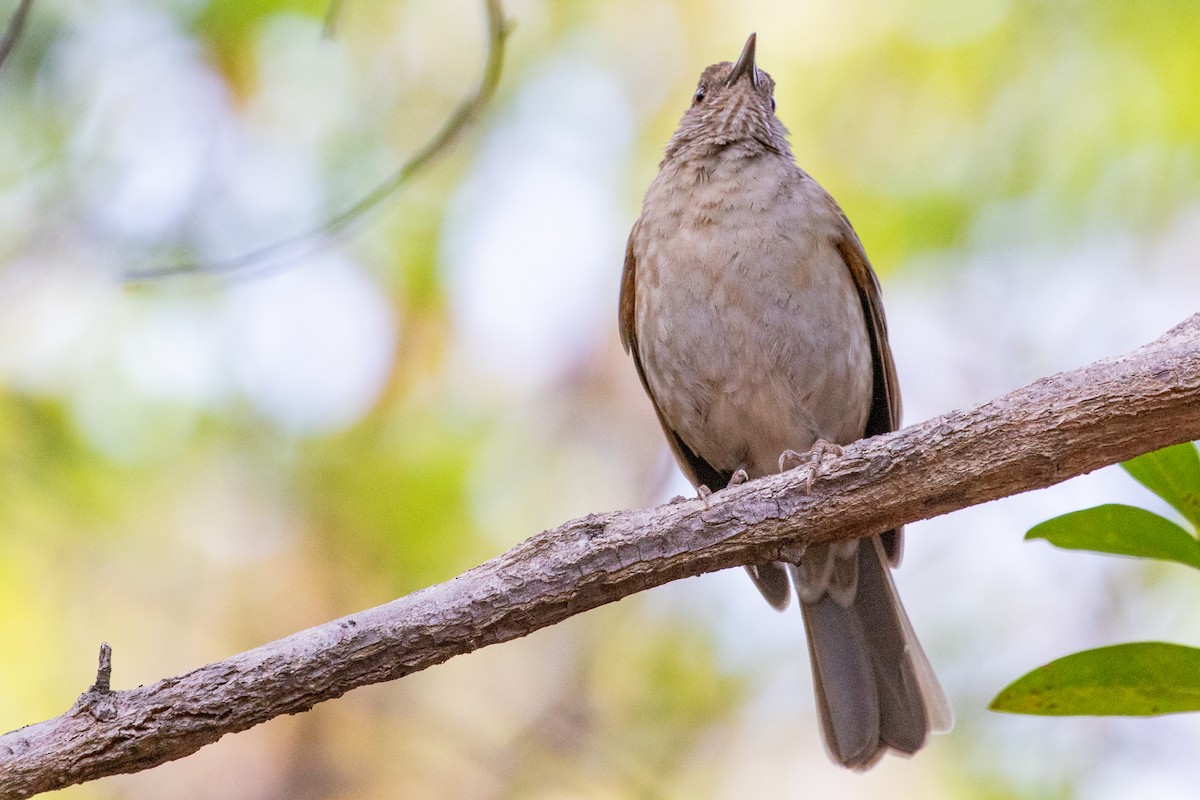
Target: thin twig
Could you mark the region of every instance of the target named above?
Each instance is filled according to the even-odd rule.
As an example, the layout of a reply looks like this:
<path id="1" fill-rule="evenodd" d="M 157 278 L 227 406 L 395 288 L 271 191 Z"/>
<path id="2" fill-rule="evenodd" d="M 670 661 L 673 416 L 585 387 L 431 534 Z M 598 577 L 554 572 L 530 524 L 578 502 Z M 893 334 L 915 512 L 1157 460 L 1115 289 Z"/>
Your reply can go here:
<path id="1" fill-rule="evenodd" d="M 480 84 L 475 92 L 461 103 L 437 133 L 390 177 L 381 183 L 352 205 L 315 229 L 296 234 L 228 259 L 210 262 L 187 262 L 163 267 L 125 272 L 123 278 L 131 283 L 185 274 L 237 275 L 243 277 L 268 273 L 321 249 L 331 237 L 336 237 L 399 190 L 447 149 L 476 119 L 494 95 L 501 74 L 506 39 L 511 27 L 505 19 L 500 0 L 485 0 L 488 19 L 488 52 Z"/>
<path id="2" fill-rule="evenodd" d="M 345 4 L 342 0 L 330 0 L 322 28 L 322 38 L 326 40 L 332 40 L 337 35 L 337 31 Z"/>
<path id="3" fill-rule="evenodd" d="M 32 4 L 32 0 L 21 0 L 11 17 L 3 38 L 0 38 L 0 67 L 1 67 L 15 47 L 17 42 L 23 31 L 28 14 Z"/>

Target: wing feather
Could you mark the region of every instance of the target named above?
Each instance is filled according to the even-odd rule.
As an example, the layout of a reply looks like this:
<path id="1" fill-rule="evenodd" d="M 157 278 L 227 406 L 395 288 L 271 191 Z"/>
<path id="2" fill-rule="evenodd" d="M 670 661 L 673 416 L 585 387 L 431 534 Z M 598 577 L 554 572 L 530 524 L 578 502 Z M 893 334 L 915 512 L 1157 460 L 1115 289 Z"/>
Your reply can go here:
<path id="1" fill-rule="evenodd" d="M 733 474 L 719 471 L 694 453 L 666 421 L 647 379 L 639 352 L 636 319 L 636 262 L 634 243 L 640 228 L 640 219 L 633 227 L 627 245 L 620 290 L 618 321 L 619 334 L 623 347 L 632 357 L 640 380 L 655 409 L 656 414 L 670 445 L 673 454 L 681 469 L 694 486 L 704 485 L 714 491 L 725 488 Z"/>
<path id="2" fill-rule="evenodd" d="M 896 430 L 900 423 L 902 408 L 896 369 L 887 334 L 887 328 L 878 281 L 858 238 L 843 213 L 844 233 L 837 246 L 850 274 L 858 293 L 871 344 L 874 374 L 874 389 L 872 403 L 864 436 L 869 437 Z M 902 554 L 902 527 L 880 535 L 889 562 L 893 567 L 899 564 Z"/>

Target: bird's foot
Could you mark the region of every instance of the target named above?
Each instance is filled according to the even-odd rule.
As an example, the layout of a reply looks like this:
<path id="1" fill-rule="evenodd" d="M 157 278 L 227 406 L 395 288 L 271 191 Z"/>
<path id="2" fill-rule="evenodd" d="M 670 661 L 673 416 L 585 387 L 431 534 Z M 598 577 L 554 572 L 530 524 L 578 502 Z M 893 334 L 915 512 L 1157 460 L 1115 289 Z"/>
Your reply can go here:
<path id="1" fill-rule="evenodd" d="M 710 507 L 709 499 L 714 492 L 707 485 L 702 484 L 697 487 L 697 496 L 703 504 L 707 511 Z M 739 469 L 732 474 L 726 488 L 737 486 L 747 481 L 748 476 L 744 469 Z"/>
<path id="2" fill-rule="evenodd" d="M 811 466 L 806 481 L 806 492 L 811 493 L 820 463 L 826 455 L 842 456 L 843 448 L 839 445 L 818 438 L 807 453 L 799 453 L 790 449 L 784 451 L 779 457 L 779 471 L 784 472 L 807 463 Z"/>

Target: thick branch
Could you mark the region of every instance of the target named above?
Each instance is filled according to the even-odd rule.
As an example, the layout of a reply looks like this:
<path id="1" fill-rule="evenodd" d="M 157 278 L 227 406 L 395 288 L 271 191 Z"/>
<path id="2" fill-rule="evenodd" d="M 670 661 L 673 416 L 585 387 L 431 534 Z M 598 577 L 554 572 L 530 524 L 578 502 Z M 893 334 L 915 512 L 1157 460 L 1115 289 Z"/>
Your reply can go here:
<path id="1" fill-rule="evenodd" d="M 136 771 L 185 756 L 228 733 L 244 730 L 279 715 L 301 712 L 359 686 L 395 679 L 484 646 L 520 637 L 584 611 L 666 582 L 715 570 L 795 554 L 808 543 L 848 539 L 1058 482 L 1149 451 L 1200 437 L 1200 313 L 1152 343 L 1129 354 L 1038 381 L 998 399 L 846 447 L 843 456 L 827 462 L 812 494 L 805 494 L 807 467 L 714 494 L 708 507 L 696 499 L 649 509 L 590 515 L 533 536 L 502 555 L 450 581 L 149 686 L 107 693 L 94 686 L 64 715 L 0 736 L 0 796 L 18 798 L 111 774 Z"/>

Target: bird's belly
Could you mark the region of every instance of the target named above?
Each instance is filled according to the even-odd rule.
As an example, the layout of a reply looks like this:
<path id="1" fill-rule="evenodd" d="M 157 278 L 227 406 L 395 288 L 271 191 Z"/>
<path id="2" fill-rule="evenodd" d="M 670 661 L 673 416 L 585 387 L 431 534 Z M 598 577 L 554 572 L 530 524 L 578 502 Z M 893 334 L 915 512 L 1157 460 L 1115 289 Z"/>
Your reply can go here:
<path id="1" fill-rule="evenodd" d="M 724 237 L 729 246 L 714 246 L 711 232 L 703 240 L 684 231 L 662 242 L 659 252 L 648 252 L 640 269 L 637 308 L 638 337 L 647 381 L 667 423 L 696 454 L 723 473 L 745 468 L 752 478 L 775 471 L 780 453 L 785 449 L 806 450 L 818 437 L 837 443 L 852 442 L 863 435 L 872 397 L 872 354 L 859 299 L 841 257 L 833 247 L 821 247 L 819 237 L 775 238 L 736 235 Z"/>

